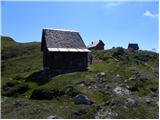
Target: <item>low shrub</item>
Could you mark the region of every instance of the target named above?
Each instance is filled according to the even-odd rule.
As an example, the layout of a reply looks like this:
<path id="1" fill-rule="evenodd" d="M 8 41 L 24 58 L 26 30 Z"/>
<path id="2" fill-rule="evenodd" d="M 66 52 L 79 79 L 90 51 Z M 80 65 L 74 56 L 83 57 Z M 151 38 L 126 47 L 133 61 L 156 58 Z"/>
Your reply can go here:
<path id="1" fill-rule="evenodd" d="M 2 90 L 6 90 L 5 91 L 9 89 L 11 87 L 13 87 L 19 83 L 16 81 L 10 81 L 8 82 L 7 82 L 2 85 Z"/>
<path id="2" fill-rule="evenodd" d="M 22 84 L 18 84 L 11 87 L 7 87 L 9 88 L 7 90 L 3 90 L 2 93 L 3 96 L 8 96 L 9 97 L 13 96 L 24 93 L 25 92 L 29 89 L 27 84 L 25 83 L 20 83 Z"/>
<path id="3" fill-rule="evenodd" d="M 43 88 L 40 88 L 36 89 L 33 91 L 31 96 L 30 99 L 41 100 L 50 100 L 60 96 L 64 95 L 64 92 L 63 91 L 59 91 L 59 90 L 54 88 L 52 89 Z"/>

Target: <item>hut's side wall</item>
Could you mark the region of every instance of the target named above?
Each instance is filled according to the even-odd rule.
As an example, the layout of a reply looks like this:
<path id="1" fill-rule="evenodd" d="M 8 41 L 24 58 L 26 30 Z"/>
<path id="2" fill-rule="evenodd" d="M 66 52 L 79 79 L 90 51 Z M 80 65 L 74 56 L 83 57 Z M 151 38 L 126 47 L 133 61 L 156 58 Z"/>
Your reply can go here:
<path id="1" fill-rule="evenodd" d="M 47 49 L 44 49 L 43 52 L 43 67 L 46 68 L 50 67 L 50 60 L 49 57 L 50 59 L 49 53 Z"/>
<path id="2" fill-rule="evenodd" d="M 96 46 L 96 49 L 99 50 L 104 50 L 104 45 L 100 44 Z"/>
<path id="3" fill-rule="evenodd" d="M 135 44 L 131 45 L 133 44 L 129 45 L 128 44 L 128 49 L 132 49 L 137 50 L 139 49 L 139 46 L 137 45 L 133 45 Z"/>
<path id="4" fill-rule="evenodd" d="M 50 52 L 48 57 L 47 54 L 45 57 L 49 58 L 44 60 L 47 60 L 43 63 L 47 64 L 44 66 L 47 66 L 54 70 L 62 70 L 63 72 L 68 71 L 73 71 L 86 70 L 88 62 L 87 55 L 88 57 L 88 53 L 84 53 L 78 52 L 80 53 L 74 52 Z"/>
<path id="5" fill-rule="evenodd" d="M 104 45 L 100 43 L 101 44 L 99 44 L 96 46 L 88 49 L 93 50 L 104 50 Z"/>

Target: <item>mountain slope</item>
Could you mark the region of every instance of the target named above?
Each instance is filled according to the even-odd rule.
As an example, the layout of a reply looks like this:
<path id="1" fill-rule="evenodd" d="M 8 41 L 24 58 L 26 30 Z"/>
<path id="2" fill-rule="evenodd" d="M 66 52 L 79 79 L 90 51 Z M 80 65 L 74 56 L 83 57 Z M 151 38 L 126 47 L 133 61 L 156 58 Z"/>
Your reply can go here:
<path id="1" fill-rule="evenodd" d="M 47 118 L 48 116 L 55 115 L 59 118 L 122 118 L 120 119 L 129 118 L 158 118 L 158 88 L 159 90 L 158 81 L 159 70 L 158 67 L 158 55 L 159 54 L 147 51 L 131 51 L 120 48 L 116 48 L 102 51 L 92 51 L 93 60 L 93 64 L 89 65 L 88 70 L 89 71 L 68 73 L 55 76 L 51 76 L 51 74 L 41 70 L 42 66 L 42 54 L 40 51 L 40 43 L 16 43 L 15 41 L 13 45 L 11 41 L 4 42 L 6 41 L 2 37 L 2 56 L 4 56 L 2 59 L 2 118 Z M 91 105 L 84 105 L 82 104 L 78 105 L 74 104 L 75 96 L 80 94 L 86 96 L 95 103 Z"/>

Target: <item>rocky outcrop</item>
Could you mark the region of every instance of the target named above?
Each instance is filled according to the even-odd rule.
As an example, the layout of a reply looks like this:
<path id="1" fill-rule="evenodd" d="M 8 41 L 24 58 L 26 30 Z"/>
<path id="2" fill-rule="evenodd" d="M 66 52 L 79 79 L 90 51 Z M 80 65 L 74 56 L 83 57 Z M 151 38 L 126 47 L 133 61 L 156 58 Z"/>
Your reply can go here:
<path id="1" fill-rule="evenodd" d="M 117 87 L 113 89 L 113 92 L 118 95 L 121 95 L 122 96 L 126 94 L 130 94 L 130 91 L 128 89 L 121 87 Z"/>

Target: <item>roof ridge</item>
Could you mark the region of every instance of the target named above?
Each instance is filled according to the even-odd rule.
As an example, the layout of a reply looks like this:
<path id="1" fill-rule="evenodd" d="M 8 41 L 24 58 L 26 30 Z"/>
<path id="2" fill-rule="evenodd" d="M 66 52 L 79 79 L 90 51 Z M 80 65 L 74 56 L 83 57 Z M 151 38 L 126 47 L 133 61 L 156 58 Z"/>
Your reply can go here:
<path id="1" fill-rule="evenodd" d="M 51 30 L 60 31 L 73 32 L 77 32 L 80 33 L 78 31 L 66 29 L 60 29 L 48 28 L 43 28 L 43 30 Z"/>

